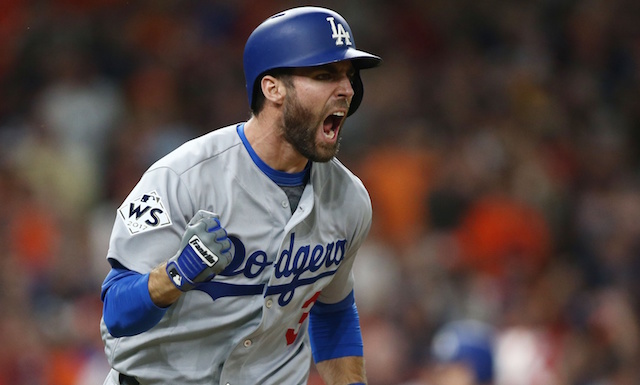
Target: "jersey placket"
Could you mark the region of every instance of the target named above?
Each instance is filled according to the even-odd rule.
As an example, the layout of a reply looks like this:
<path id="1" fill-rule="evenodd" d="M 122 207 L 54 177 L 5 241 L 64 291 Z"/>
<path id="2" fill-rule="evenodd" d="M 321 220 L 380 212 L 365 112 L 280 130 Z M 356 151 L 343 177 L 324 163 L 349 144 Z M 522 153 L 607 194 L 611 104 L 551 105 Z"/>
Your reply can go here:
<path id="1" fill-rule="evenodd" d="M 305 226 L 303 222 L 311 213 L 314 200 L 312 185 L 308 185 L 302 195 L 298 207 L 285 227 L 284 235 L 274 262 L 270 267 L 271 271 L 269 282 L 266 286 L 263 294 L 264 300 L 262 310 L 261 320 L 257 328 L 243 337 L 237 345 L 233 348 L 222 369 L 220 384 L 227 385 L 241 384 L 239 379 L 233 378 L 233 374 L 242 372 L 235 366 L 239 363 L 247 362 L 247 357 L 256 349 L 263 350 L 265 355 L 278 356 L 273 354 L 277 346 L 264 346 L 262 335 L 275 335 L 280 336 L 282 345 L 286 347 L 286 336 L 287 330 L 299 322 L 300 315 L 297 311 L 293 312 L 278 305 L 279 294 L 268 295 L 269 286 L 283 283 L 275 277 L 275 266 L 282 256 L 283 250 L 289 247 L 289 239 L 300 225 Z M 284 197 L 280 207 L 284 210 L 290 211 L 288 199 Z M 297 295 L 307 291 L 300 288 L 296 291 Z"/>

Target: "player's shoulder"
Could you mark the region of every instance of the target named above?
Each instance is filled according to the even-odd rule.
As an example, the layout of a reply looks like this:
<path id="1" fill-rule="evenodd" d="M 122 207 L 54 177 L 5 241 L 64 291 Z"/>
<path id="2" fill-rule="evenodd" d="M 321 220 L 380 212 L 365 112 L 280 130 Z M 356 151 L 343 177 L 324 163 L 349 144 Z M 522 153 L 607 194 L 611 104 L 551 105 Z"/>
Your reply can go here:
<path id="1" fill-rule="evenodd" d="M 165 156 L 154 163 L 149 169 L 150 170 L 161 168 L 169 168 L 177 173 L 181 173 L 194 167 L 202 163 L 222 156 L 226 153 L 241 145 L 241 141 L 235 128 L 239 125 L 235 124 L 220 128 L 190 140 L 186 142 Z"/>
<path id="2" fill-rule="evenodd" d="M 353 203 L 360 201 L 361 204 L 370 205 L 370 200 L 368 192 L 361 179 L 357 176 L 348 168 L 335 157 L 331 161 L 324 163 L 314 163 L 313 168 L 316 175 L 317 185 L 324 194 L 334 194 L 340 191 L 344 192 L 347 200 Z"/>

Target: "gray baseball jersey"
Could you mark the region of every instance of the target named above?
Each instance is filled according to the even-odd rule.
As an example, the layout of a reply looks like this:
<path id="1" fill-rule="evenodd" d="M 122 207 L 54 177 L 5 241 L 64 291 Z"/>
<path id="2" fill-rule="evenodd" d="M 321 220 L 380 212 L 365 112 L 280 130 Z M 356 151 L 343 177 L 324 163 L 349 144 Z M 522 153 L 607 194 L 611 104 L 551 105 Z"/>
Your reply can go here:
<path id="1" fill-rule="evenodd" d="M 311 356 L 307 332 L 308 314 L 316 300 L 326 303 L 337 303 L 353 290 L 352 264 L 357 250 L 369 231 L 372 213 L 369 195 L 361 182 L 336 159 L 312 165 L 310 176 L 295 213 L 291 212 L 286 194 L 255 164 L 237 132 L 238 124 L 211 132 L 185 144 L 150 167 L 119 209 L 114 225 L 107 257 L 116 260 L 130 270 L 146 273 L 175 254 L 188 222 L 200 208 L 217 213 L 235 246 L 235 258 L 222 274 L 186 293 L 170 307 L 160 322 L 148 331 L 132 337 L 113 338 L 101 322 L 101 331 L 108 360 L 114 369 L 139 378 L 142 384 L 239 384 L 303 384 L 307 381 Z"/>

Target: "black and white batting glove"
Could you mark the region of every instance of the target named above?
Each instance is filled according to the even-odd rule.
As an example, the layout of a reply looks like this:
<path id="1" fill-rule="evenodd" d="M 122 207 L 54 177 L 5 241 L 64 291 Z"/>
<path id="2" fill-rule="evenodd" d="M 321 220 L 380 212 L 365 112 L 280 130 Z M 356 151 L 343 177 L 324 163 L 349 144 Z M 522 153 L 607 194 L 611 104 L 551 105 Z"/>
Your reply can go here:
<path id="1" fill-rule="evenodd" d="M 210 281 L 214 276 L 222 271 L 231 263 L 234 253 L 234 245 L 228 237 L 226 230 L 221 226 L 218 215 L 201 209 L 190 221 L 184 233 L 178 253 L 168 261 L 166 268 L 167 274 L 178 289 L 185 292 L 191 290 L 200 283 Z"/>

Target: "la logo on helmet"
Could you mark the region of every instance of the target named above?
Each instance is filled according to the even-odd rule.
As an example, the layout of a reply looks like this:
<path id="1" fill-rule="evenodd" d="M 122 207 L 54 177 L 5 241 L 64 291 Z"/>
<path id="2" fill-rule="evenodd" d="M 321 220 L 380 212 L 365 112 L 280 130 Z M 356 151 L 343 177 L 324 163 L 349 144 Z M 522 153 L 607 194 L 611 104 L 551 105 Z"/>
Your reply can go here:
<path id="1" fill-rule="evenodd" d="M 327 17 L 326 20 L 330 23 L 333 33 L 331 38 L 336 39 L 336 45 L 341 46 L 345 44 L 351 46 L 352 44 L 349 32 L 346 31 L 342 24 L 338 23 L 336 27 L 335 18 L 333 17 Z M 343 40 L 344 37 L 344 42 Z"/>

